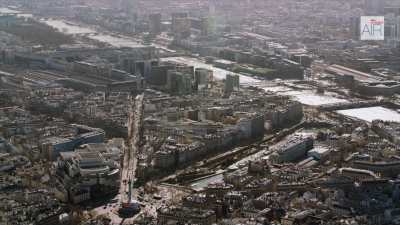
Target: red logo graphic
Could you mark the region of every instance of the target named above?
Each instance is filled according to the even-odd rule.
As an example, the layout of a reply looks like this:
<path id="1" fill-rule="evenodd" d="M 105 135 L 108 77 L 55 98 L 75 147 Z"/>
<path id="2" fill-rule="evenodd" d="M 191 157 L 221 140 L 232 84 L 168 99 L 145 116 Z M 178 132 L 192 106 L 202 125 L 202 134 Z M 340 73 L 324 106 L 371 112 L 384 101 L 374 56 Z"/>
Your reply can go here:
<path id="1" fill-rule="evenodd" d="M 369 22 L 371 25 L 382 25 L 384 22 L 385 21 L 373 19 L 370 19 Z"/>

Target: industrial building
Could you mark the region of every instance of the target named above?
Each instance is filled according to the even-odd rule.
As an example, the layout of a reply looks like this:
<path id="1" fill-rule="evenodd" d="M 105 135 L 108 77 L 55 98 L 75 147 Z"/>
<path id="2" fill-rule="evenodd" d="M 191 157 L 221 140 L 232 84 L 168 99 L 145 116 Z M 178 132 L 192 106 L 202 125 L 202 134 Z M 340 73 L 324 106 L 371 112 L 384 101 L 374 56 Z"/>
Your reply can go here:
<path id="1" fill-rule="evenodd" d="M 209 88 L 210 83 L 213 81 L 213 71 L 211 70 L 200 68 L 196 68 L 195 71 L 195 89 L 198 91 Z"/>
<path id="2" fill-rule="evenodd" d="M 347 177 L 356 181 L 368 180 L 372 180 L 377 179 L 380 177 L 374 173 L 368 170 L 357 169 L 353 168 L 341 168 L 339 171 L 342 176 Z"/>
<path id="3" fill-rule="evenodd" d="M 57 175 L 62 186 L 60 192 L 64 194 L 65 198 L 74 203 L 79 203 L 104 194 L 117 192 L 119 187 L 120 171 L 120 162 L 119 164 L 121 149 L 110 144 L 103 144 L 88 144 L 77 150 L 69 152 L 62 152 L 57 162 Z"/>
<path id="4" fill-rule="evenodd" d="M 119 65 L 121 69 L 131 74 L 138 76 L 147 77 L 150 75 L 151 67 L 159 65 L 159 60 L 157 56 L 157 48 L 151 47 L 142 47 L 134 48 L 133 51 L 128 52 L 124 53 L 119 56 Z"/>
<path id="5" fill-rule="evenodd" d="M 61 152 L 70 152 L 77 148 L 78 146 L 89 143 L 103 143 L 105 136 L 105 132 L 98 128 L 93 128 L 86 126 L 82 125 L 72 124 L 71 126 L 73 133 L 68 137 L 62 137 L 56 136 L 44 138 L 41 142 L 41 147 L 46 157 L 51 160 L 55 160 L 59 157 Z"/>
<path id="6" fill-rule="evenodd" d="M 157 225 L 164 225 L 172 223 L 181 223 L 185 224 L 186 223 L 193 224 L 206 225 L 210 225 L 216 222 L 215 212 L 210 210 L 204 210 L 191 208 L 181 207 L 165 207 L 167 208 L 162 208 L 158 210 L 158 220 Z"/>
<path id="7" fill-rule="evenodd" d="M 230 94 L 230 93 L 235 91 L 239 91 L 240 85 L 240 79 L 238 75 L 232 74 L 228 74 L 225 79 L 225 90 L 224 88 L 225 93 Z"/>
<path id="8" fill-rule="evenodd" d="M 388 161 L 390 162 L 384 161 L 379 161 L 373 162 L 357 160 L 352 162 L 352 167 L 355 168 L 370 171 L 385 177 L 393 177 L 397 176 L 400 172 L 400 161 L 396 160 L 397 161 Z"/>
<path id="9" fill-rule="evenodd" d="M 376 95 L 390 96 L 394 94 L 400 93 L 400 83 L 394 80 L 383 80 L 370 74 L 359 71 L 342 66 L 338 65 L 332 65 L 324 69 L 326 73 L 333 75 L 336 77 L 338 83 L 344 86 L 352 89 L 362 94 L 375 96 Z"/>
<path id="10" fill-rule="evenodd" d="M 162 30 L 162 26 L 161 22 L 162 16 L 160 13 L 156 13 L 154 14 L 150 14 L 149 17 L 149 28 L 150 34 L 155 35 L 156 35 L 160 34 Z"/>
<path id="11" fill-rule="evenodd" d="M 332 150 L 333 149 L 331 149 L 327 147 L 320 146 L 316 146 L 307 153 L 308 157 L 310 157 L 314 158 L 314 159 L 319 161 L 323 161 L 327 160 Z"/>
<path id="12" fill-rule="evenodd" d="M 191 23 L 190 18 L 189 18 L 187 13 L 173 13 L 172 15 L 172 19 L 171 30 L 173 34 L 176 39 L 184 39 L 190 36 L 191 32 Z"/>
<path id="13" fill-rule="evenodd" d="M 286 140 L 284 140 L 277 144 L 272 147 L 276 152 L 277 153 L 270 157 L 272 161 L 280 163 L 285 162 L 292 162 L 301 159 L 306 156 L 307 152 L 311 149 L 313 148 L 314 141 L 312 137 L 306 135 L 298 134 L 297 134 L 289 136 Z"/>

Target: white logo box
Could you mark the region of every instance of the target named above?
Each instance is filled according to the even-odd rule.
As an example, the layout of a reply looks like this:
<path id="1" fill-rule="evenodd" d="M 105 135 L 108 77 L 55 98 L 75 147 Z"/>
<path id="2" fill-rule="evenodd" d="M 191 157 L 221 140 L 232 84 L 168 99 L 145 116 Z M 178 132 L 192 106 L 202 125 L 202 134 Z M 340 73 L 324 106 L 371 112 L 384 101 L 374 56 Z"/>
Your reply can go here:
<path id="1" fill-rule="evenodd" d="M 385 32 L 384 30 L 385 26 L 384 16 L 362 16 L 360 20 L 360 40 L 376 40 L 376 41 L 380 40 L 384 40 L 384 36 Z"/>

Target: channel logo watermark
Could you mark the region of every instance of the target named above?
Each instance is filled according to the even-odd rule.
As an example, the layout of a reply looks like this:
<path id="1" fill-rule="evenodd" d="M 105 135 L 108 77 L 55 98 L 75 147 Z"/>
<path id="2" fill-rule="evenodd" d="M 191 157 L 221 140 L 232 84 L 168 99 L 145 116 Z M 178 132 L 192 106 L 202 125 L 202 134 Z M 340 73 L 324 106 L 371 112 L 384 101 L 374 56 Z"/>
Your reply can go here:
<path id="1" fill-rule="evenodd" d="M 384 28 L 384 16 L 362 16 L 360 19 L 360 40 L 373 40 L 377 41 L 380 40 L 384 40 L 384 33 L 385 35 Z"/>

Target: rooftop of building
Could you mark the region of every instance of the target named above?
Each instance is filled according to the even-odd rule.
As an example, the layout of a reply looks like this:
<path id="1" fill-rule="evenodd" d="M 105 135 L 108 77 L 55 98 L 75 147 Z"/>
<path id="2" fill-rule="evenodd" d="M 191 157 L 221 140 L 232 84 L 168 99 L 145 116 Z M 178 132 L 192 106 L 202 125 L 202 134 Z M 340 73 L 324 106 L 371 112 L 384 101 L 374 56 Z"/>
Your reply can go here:
<path id="1" fill-rule="evenodd" d="M 347 67 L 334 64 L 326 68 L 327 73 L 328 72 L 332 72 L 339 75 L 343 75 L 352 76 L 357 80 L 365 82 L 379 82 L 379 80 L 374 76 L 370 74 L 366 73 L 353 69 Z"/>
<path id="2" fill-rule="evenodd" d="M 160 208 L 158 212 L 165 215 L 168 215 L 180 217 L 193 218 L 205 219 L 215 214 L 215 212 L 211 210 L 204 210 L 195 208 L 181 207 L 177 207 L 170 207 Z"/>
<path id="3" fill-rule="evenodd" d="M 297 133 L 288 137 L 280 142 L 273 146 L 271 147 L 274 149 L 278 151 L 278 153 L 282 153 L 286 151 L 288 149 L 296 145 L 303 143 L 308 140 L 312 139 L 313 138 L 309 135 L 301 134 Z"/>

